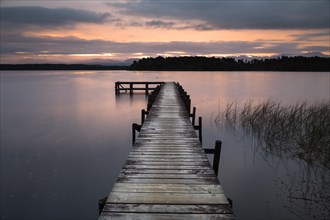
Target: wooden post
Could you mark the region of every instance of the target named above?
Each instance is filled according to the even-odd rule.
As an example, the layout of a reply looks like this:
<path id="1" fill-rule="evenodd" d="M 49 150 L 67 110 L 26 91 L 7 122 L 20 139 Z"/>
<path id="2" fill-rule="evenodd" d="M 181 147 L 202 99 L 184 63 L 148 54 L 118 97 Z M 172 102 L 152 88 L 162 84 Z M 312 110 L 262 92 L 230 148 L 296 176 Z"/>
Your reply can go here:
<path id="1" fill-rule="evenodd" d="M 213 168 L 216 175 L 217 176 L 218 176 L 218 172 L 220 160 L 220 156 L 221 152 L 222 142 L 219 140 L 218 139 L 215 143 L 215 149 L 213 161 Z"/>
<path id="2" fill-rule="evenodd" d="M 142 125 L 139 125 L 135 123 L 133 123 L 132 126 L 132 144 L 136 143 L 135 142 L 136 136 L 136 131 L 139 131 L 140 132 Z"/>
<path id="3" fill-rule="evenodd" d="M 145 94 L 148 95 L 148 83 L 146 83 L 145 88 Z"/>
<path id="4" fill-rule="evenodd" d="M 191 118 L 192 116 L 192 124 L 194 127 L 195 123 L 195 119 L 196 111 L 196 107 L 193 107 L 193 111 L 190 115 Z"/>
<path id="5" fill-rule="evenodd" d="M 198 130 L 199 132 L 199 138 L 201 145 L 202 143 L 202 117 L 199 117 L 199 125 L 197 126 L 193 126 L 195 130 Z"/>
<path id="6" fill-rule="evenodd" d="M 147 111 L 144 109 L 142 109 L 141 112 L 141 124 L 143 124 L 145 120 L 145 115 L 147 115 Z"/>
<path id="7" fill-rule="evenodd" d="M 201 145 L 202 143 L 202 117 L 199 117 L 199 138 Z"/>
<path id="8" fill-rule="evenodd" d="M 147 111 L 149 111 L 153 104 L 155 97 L 155 92 L 152 92 L 150 96 L 148 98 L 148 107 Z"/>
<path id="9" fill-rule="evenodd" d="M 204 152 L 207 154 L 214 154 L 213 161 L 213 169 L 214 171 L 216 176 L 218 176 L 219 165 L 220 161 L 221 150 L 222 142 L 219 140 L 218 139 L 215 143 L 215 148 L 213 149 L 204 149 Z"/>
<path id="10" fill-rule="evenodd" d="M 130 83 L 130 95 L 133 95 L 133 83 Z"/>
<path id="11" fill-rule="evenodd" d="M 148 97 L 147 111 L 149 111 L 151 108 L 153 104 L 153 97 L 155 92 L 153 91 Z"/>
<path id="12" fill-rule="evenodd" d="M 186 97 L 188 98 L 187 103 L 187 109 L 189 113 L 191 110 L 191 100 L 189 95 Z"/>
<path id="13" fill-rule="evenodd" d="M 118 82 L 115 82 L 115 94 L 118 95 L 119 93 L 119 87 Z"/>
<path id="14" fill-rule="evenodd" d="M 135 126 L 138 124 L 134 123 L 132 125 L 132 145 L 134 145 L 136 136 L 135 127 Z"/>
<path id="15" fill-rule="evenodd" d="M 99 200 L 99 215 L 100 215 L 105 205 L 108 198 L 109 197 L 105 197 Z"/>

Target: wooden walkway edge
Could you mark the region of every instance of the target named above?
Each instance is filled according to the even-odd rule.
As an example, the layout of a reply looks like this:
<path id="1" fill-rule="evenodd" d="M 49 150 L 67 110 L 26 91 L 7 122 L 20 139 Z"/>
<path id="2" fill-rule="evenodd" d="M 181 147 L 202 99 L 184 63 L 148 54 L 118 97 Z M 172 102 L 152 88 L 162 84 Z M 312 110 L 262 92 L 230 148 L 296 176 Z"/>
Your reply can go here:
<path id="1" fill-rule="evenodd" d="M 100 215 L 99 220 L 116 219 L 212 219 L 235 219 L 232 209 L 202 147 L 198 137 L 190 120 L 190 115 L 175 83 L 165 83 L 161 88 L 142 126 L 129 155 Z"/>

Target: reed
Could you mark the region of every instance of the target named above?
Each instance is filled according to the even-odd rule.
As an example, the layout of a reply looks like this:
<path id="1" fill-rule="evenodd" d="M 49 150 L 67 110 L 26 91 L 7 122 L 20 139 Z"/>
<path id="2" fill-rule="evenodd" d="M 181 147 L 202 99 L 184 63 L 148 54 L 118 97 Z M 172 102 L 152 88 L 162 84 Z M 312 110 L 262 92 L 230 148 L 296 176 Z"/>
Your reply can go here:
<path id="1" fill-rule="evenodd" d="M 293 105 L 285 105 L 275 101 L 269 100 L 255 105 L 252 101 L 248 101 L 240 108 L 237 107 L 237 103 L 229 102 L 226 106 L 223 111 L 218 113 L 214 123 L 218 123 L 225 121 L 236 128 L 241 128 L 245 133 L 249 134 L 261 143 L 260 147 L 265 152 L 281 156 L 284 154 L 292 158 L 295 158 L 330 169 L 330 101 L 320 101 L 312 103 L 306 101 L 297 103 Z"/>

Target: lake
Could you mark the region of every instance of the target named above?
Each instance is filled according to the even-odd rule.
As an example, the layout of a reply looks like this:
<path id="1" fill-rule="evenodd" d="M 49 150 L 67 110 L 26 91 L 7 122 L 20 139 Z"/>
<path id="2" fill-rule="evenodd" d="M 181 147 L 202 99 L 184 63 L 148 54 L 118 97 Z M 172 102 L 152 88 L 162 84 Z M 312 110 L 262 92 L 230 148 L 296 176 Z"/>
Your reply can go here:
<path id="1" fill-rule="evenodd" d="M 179 81 L 191 97 L 192 103 L 197 109 L 197 116 L 203 116 L 203 147 L 208 148 L 213 147 L 216 140 L 223 141 L 219 173 L 219 178 L 227 196 L 232 199 L 234 211 L 239 219 L 312 219 L 329 218 L 330 175 L 328 170 L 323 173 L 302 161 L 295 160 L 284 156 L 280 157 L 262 152 L 255 145 L 255 141 L 241 131 L 214 121 L 215 115 L 224 108 L 227 102 L 235 102 L 240 106 L 248 100 L 260 102 L 270 99 L 286 104 L 291 104 L 306 100 L 313 101 L 330 99 L 330 73 L 324 72 L 151 72 L 128 71 L 1 71 L 1 219 L 25 220 L 30 219 L 98 219 L 98 200 L 108 195 L 124 163 L 131 148 L 131 123 L 140 123 L 141 110 L 147 106 L 147 96 L 140 94 L 115 96 L 114 85 L 115 81 Z M 306 199 L 302 199 L 306 193 L 313 197 Z"/>

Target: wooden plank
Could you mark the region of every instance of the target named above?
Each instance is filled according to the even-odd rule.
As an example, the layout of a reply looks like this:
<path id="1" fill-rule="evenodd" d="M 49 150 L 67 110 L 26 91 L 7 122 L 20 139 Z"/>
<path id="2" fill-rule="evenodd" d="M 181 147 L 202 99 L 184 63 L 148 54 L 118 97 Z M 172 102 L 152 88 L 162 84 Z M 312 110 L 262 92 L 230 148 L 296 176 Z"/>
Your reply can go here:
<path id="1" fill-rule="evenodd" d="M 126 165 L 126 163 L 123 167 L 123 169 L 153 169 L 170 170 L 174 170 L 178 169 L 183 170 L 202 170 L 204 169 L 209 170 L 210 168 L 210 166 L 209 165 L 197 166 L 186 165 L 178 166 L 174 166 L 156 165 Z"/>
<path id="2" fill-rule="evenodd" d="M 144 184 L 122 183 L 115 183 L 113 187 L 112 191 L 117 192 L 171 192 L 175 192 L 192 194 L 193 193 L 198 193 L 200 194 L 205 193 L 222 194 L 224 193 L 222 188 L 221 185 L 217 184 L 209 184 L 205 185 L 201 184 L 192 185 L 176 184 L 166 184 L 162 183 L 158 184 L 150 184 L 146 183 Z"/>
<path id="3" fill-rule="evenodd" d="M 123 169 L 122 168 L 121 173 L 130 174 L 138 174 L 142 173 L 147 174 L 159 173 L 164 174 L 191 174 L 208 175 L 214 175 L 214 171 L 212 170 L 180 170 L 176 169 L 168 170 L 147 169 Z"/>
<path id="4" fill-rule="evenodd" d="M 160 179 L 148 178 L 142 179 L 138 178 L 134 178 L 122 177 L 124 178 L 119 177 L 117 180 L 117 182 L 122 183 L 137 183 L 144 184 L 142 183 L 156 184 L 160 184 L 164 183 L 169 184 L 196 184 L 194 185 L 203 184 L 219 184 L 218 179 L 214 177 L 205 178 L 193 179 L 185 179 L 181 178 L 177 179 Z"/>
<path id="5" fill-rule="evenodd" d="M 177 160 L 186 159 L 206 159 L 208 158 L 204 155 L 198 154 L 192 154 L 180 155 L 174 154 L 157 155 L 157 154 L 153 156 L 148 155 L 134 154 L 129 154 L 129 155 L 128 159 L 132 159 L 147 160 L 151 160 L 168 159 L 173 159 Z"/>
<path id="6" fill-rule="evenodd" d="M 132 219 L 137 220 L 170 220 L 168 219 L 175 220 L 189 220 L 193 219 L 204 220 L 216 220 L 220 219 L 225 220 L 231 220 L 236 218 L 233 214 L 174 214 L 168 213 L 164 214 L 156 213 L 118 213 L 106 212 L 102 212 L 101 216 L 100 216 L 99 220 L 113 219 L 122 220 Z"/>
<path id="7" fill-rule="evenodd" d="M 149 155 L 153 155 L 161 157 L 164 156 L 171 157 L 169 156 L 181 158 L 182 157 L 194 157 L 194 156 L 198 157 L 203 158 L 203 155 L 199 155 L 204 152 L 198 151 L 191 151 L 193 152 L 185 151 L 179 151 L 175 150 L 171 151 L 159 150 L 160 151 L 155 150 L 154 151 L 138 152 L 132 152 L 128 155 L 134 157 L 142 157 L 140 158 L 147 157 L 153 157 Z"/>
<path id="8" fill-rule="evenodd" d="M 189 214 L 187 213 L 196 214 L 232 214 L 233 212 L 230 205 L 219 204 L 215 205 L 214 204 L 202 205 L 181 205 L 177 204 L 173 205 L 163 204 L 133 204 L 107 203 L 104 208 L 103 211 L 107 212 L 136 213 L 182 213 Z"/>
<path id="9" fill-rule="evenodd" d="M 137 156 L 146 157 L 150 157 L 149 154 L 163 154 L 168 156 L 179 157 L 187 157 L 198 156 L 203 157 L 204 155 L 202 154 L 200 154 L 204 152 L 204 150 L 195 150 L 191 149 L 191 150 L 172 149 L 150 149 L 146 150 L 133 150 L 128 154 L 131 156 Z"/>
<path id="10" fill-rule="evenodd" d="M 138 149 L 146 149 L 144 150 L 151 149 L 178 149 L 185 150 L 201 150 L 202 148 L 195 143 L 180 143 L 182 144 L 176 143 L 165 143 L 167 144 L 163 143 L 147 142 L 149 143 L 144 143 L 144 145 L 142 146 L 133 146 L 133 150 Z"/>
<path id="11" fill-rule="evenodd" d="M 204 150 L 203 149 L 193 148 L 190 149 L 186 148 L 167 147 L 166 148 L 162 147 L 153 147 L 155 148 L 149 147 L 141 147 L 143 148 L 134 149 L 130 152 L 135 153 L 149 154 L 156 153 L 165 153 L 170 155 L 171 154 L 183 154 L 181 155 L 188 154 L 200 154 L 204 152 Z"/>
<path id="12" fill-rule="evenodd" d="M 167 153 L 184 154 L 200 154 L 204 152 L 204 150 L 202 149 L 195 148 L 193 147 L 189 149 L 189 148 L 170 148 L 172 147 L 164 148 L 146 148 L 142 147 L 144 148 L 132 149 L 131 153 L 134 154 L 138 154 L 136 153 L 142 154 L 146 154 L 154 152 L 163 152 Z"/>
<path id="13" fill-rule="evenodd" d="M 165 162 L 159 161 L 154 161 L 132 160 L 126 160 L 125 166 L 126 165 L 139 165 L 164 166 L 202 166 L 207 166 L 209 165 L 209 161 L 174 161 L 163 161 Z"/>
<path id="14" fill-rule="evenodd" d="M 122 173 L 118 176 L 121 178 L 121 177 L 130 178 L 141 178 L 148 179 L 152 178 L 157 179 L 194 179 L 208 177 L 215 177 L 215 175 L 210 174 L 206 175 L 200 174 L 183 174 L 181 173 L 175 174 L 153 173 Z"/>
<path id="15" fill-rule="evenodd" d="M 153 143 L 149 142 L 151 143 L 135 143 L 133 147 L 133 149 L 138 149 L 144 147 L 165 147 L 163 148 L 170 147 L 175 147 L 179 148 L 184 147 L 190 147 L 200 149 L 202 148 L 199 142 L 189 143 L 174 143 L 176 144 L 170 143 Z"/>
<path id="16" fill-rule="evenodd" d="M 126 160 L 131 164 L 133 163 L 138 164 L 143 164 L 148 163 L 153 164 L 166 163 L 170 163 L 174 164 L 178 163 L 183 164 L 189 164 L 194 163 L 192 164 L 200 163 L 209 162 L 209 160 L 207 158 L 203 157 L 197 158 L 199 157 L 194 158 L 190 157 L 191 158 L 184 158 L 180 157 L 174 158 L 168 157 L 170 158 L 158 157 L 159 158 L 153 157 L 145 157 L 131 156 Z"/>
<path id="17" fill-rule="evenodd" d="M 148 204 L 152 203 L 163 204 L 229 204 L 227 199 L 224 194 L 220 194 L 204 193 L 200 194 L 194 193 L 196 194 L 178 193 L 179 192 L 173 193 L 161 193 L 157 192 L 153 193 L 142 193 L 120 192 L 111 192 L 107 200 L 107 203 L 127 203 Z"/>
<path id="18" fill-rule="evenodd" d="M 141 153 L 158 152 L 176 153 L 178 154 L 182 153 L 199 154 L 203 153 L 204 151 L 204 149 L 195 148 L 193 147 L 189 149 L 189 148 L 184 147 L 180 148 L 170 147 L 165 148 L 159 147 L 152 148 L 148 147 L 140 147 L 142 148 L 135 149 L 133 148 L 131 152 L 132 153 Z"/>

